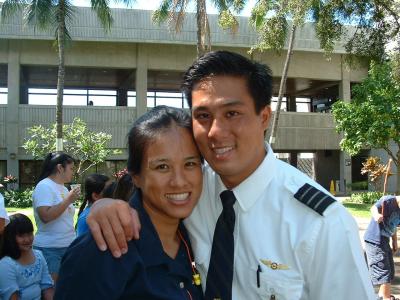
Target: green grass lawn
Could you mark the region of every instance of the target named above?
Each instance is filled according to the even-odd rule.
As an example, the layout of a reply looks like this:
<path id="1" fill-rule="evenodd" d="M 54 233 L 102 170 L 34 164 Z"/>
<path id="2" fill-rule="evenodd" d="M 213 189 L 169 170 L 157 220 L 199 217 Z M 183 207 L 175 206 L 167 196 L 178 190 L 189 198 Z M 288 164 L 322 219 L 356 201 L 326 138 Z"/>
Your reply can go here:
<path id="1" fill-rule="evenodd" d="M 31 220 L 34 226 L 34 232 L 36 232 L 36 224 L 34 218 L 33 208 L 21 208 L 11 207 L 7 207 L 6 210 L 9 215 L 16 213 L 21 213 L 29 217 Z M 78 209 L 76 209 L 75 212 L 74 220 L 74 224 L 76 224 L 77 218 Z"/>
<path id="2" fill-rule="evenodd" d="M 351 203 L 344 201 L 343 204 L 354 217 L 360 217 L 369 218 L 371 217 L 370 213 L 370 209 L 371 205 L 369 204 L 363 204 Z M 36 233 L 36 226 L 33 213 L 33 209 L 31 208 L 22 208 L 8 207 L 6 209 L 9 215 L 17 212 L 20 213 L 27 215 L 31 220 L 34 225 L 35 231 Z M 76 209 L 76 213 L 74 219 L 74 224 L 76 224 L 78 209 Z"/>
<path id="3" fill-rule="evenodd" d="M 371 204 L 361 204 L 355 203 L 343 202 L 343 204 L 351 214 L 352 216 L 357 217 L 370 218 L 371 216 L 370 212 Z"/>

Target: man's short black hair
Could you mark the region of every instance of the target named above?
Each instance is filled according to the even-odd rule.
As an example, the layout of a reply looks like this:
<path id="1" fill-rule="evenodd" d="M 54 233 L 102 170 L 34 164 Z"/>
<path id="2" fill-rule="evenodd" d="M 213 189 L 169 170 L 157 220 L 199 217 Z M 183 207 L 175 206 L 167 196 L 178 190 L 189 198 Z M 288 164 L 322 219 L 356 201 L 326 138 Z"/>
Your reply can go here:
<path id="1" fill-rule="evenodd" d="M 181 85 L 182 91 L 188 102 L 189 107 L 192 108 L 192 92 L 195 85 L 209 77 L 218 76 L 232 76 L 244 78 L 247 82 L 248 90 L 254 101 L 256 112 L 259 113 L 265 106 L 270 104 L 272 95 L 272 73 L 269 67 L 266 65 L 254 62 L 239 54 L 227 51 L 215 51 L 207 53 L 194 62 L 192 66 L 184 74 L 182 86 Z"/>

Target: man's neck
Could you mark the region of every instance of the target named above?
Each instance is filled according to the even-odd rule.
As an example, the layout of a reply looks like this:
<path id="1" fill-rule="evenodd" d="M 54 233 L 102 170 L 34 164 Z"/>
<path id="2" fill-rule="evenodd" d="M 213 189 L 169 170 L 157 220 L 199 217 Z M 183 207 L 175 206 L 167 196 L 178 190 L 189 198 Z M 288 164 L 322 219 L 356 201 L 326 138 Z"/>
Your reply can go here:
<path id="1" fill-rule="evenodd" d="M 265 158 L 267 155 L 267 151 L 266 149 L 262 156 L 259 157 L 254 165 L 254 167 L 250 169 L 246 172 L 242 172 L 242 173 L 230 176 L 231 175 L 226 175 L 217 174 L 220 176 L 221 180 L 226 187 L 230 190 L 231 190 L 239 185 L 254 173 L 259 167 L 263 162 Z"/>

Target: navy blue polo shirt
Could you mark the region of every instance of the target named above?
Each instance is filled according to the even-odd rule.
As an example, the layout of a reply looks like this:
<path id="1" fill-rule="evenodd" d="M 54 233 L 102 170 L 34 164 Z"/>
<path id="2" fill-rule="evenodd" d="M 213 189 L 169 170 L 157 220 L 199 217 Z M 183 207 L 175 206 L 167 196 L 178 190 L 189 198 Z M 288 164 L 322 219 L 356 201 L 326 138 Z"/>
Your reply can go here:
<path id="1" fill-rule="evenodd" d="M 192 281 L 192 269 L 185 245 L 181 243 L 178 253 L 175 259 L 170 258 L 163 250 L 161 242 L 155 229 L 148 215 L 143 207 L 140 193 L 136 193 L 131 200 L 131 205 L 137 210 L 141 223 L 140 239 L 128 242 L 128 253 L 119 258 L 114 258 L 110 251 L 103 252 L 98 249 L 91 234 L 86 234 L 76 239 L 71 245 L 63 258 L 55 293 L 54 300 L 67 299 L 75 300 L 82 299 L 110 300 L 115 299 L 155 299 L 166 299 L 170 300 L 179 299 L 203 299 L 201 287 L 195 286 Z M 190 246 L 188 235 L 182 223 L 179 228 L 188 245 Z"/>

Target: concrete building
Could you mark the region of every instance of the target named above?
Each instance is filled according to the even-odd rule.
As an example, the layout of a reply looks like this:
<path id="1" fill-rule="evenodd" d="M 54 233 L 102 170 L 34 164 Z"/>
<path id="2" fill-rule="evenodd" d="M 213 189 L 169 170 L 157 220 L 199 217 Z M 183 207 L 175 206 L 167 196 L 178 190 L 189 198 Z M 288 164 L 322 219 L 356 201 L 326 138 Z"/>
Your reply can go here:
<path id="1" fill-rule="evenodd" d="M 151 11 L 113 9 L 115 21 L 110 33 L 106 34 L 89 8 L 79 8 L 70 30 L 73 42 L 66 52 L 66 69 L 64 122 L 69 123 L 76 115 L 86 121 L 91 129 L 111 133 L 113 137 L 110 147 L 124 149 L 123 154 L 113 157 L 98 168 L 98 172 L 113 172 L 123 167 L 127 156 L 125 151 L 126 135 L 132 120 L 144 113 L 149 107 L 160 104 L 171 104 L 185 107 L 184 100 L 179 92 L 179 85 L 182 73 L 196 59 L 196 23 L 193 15 L 188 15 L 182 30 L 179 34 L 171 33 L 167 27 L 154 25 L 151 20 Z M 368 153 L 352 158 L 339 150 L 340 136 L 334 131 L 334 121 L 330 111 L 330 105 L 339 98 L 350 101 L 351 85 L 362 80 L 366 75 L 367 69 L 348 69 L 343 62 L 344 49 L 338 44 L 329 61 L 325 58 L 310 24 L 298 31 L 287 83 L 285 109 L 281 116 L 274 150 L 297 166 L 302 159 L 301 153 L 313 153 L 311 163 L 308 167 L 309 174 L 328 189 L 331 179 L 340 182 L 340 191 L 345 191 L 345 183 L 366 180 L 359 173 L 361 161 Z M 18 177 L 21 186 L 32 184 L 39 165 L 20 147 L 27 136 L 27 127 L 39 124 L 48 125 L 55 122 L 55 105 L 42 105 L 54 95 L 57 79 L 57 54 L 53 45 L 54 31 L 44 32 L 23 25 L 21 18 L 15 17 L 0 27 L 0 99 L 6 99 L 0 106 L 0 175 L 12 174 Z M 247 55 L 248 48 L 256 42 L 256 34 L 249 25 L 247 18 L 241 17 L 239 30 L 234 36 L 218 27 L 216 16 L 210 15 L 210 22 L 213 50 L 226 49 Z M 255 53 L 251 58 L 269 65 L 274 73 L 274 95 L 278 93 L 279 81 L 285 58 L 284 54 L 280 56 L 272 52 Z"/>

